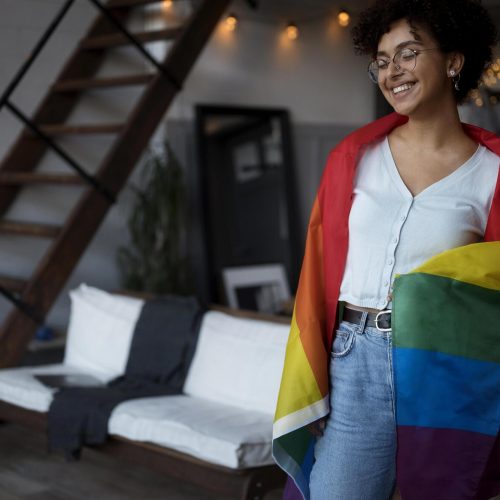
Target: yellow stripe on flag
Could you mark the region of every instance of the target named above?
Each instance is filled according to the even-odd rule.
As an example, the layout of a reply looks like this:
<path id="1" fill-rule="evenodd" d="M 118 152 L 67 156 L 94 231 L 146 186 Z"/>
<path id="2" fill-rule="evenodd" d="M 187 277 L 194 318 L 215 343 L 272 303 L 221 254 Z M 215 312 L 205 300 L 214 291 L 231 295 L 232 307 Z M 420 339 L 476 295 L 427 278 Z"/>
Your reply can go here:
<path id="1" fill-rule="evenodd" d="M 411 273 L 425 273 L 452 279 L 489 289 L 500 291 L 500 242 L 483 242 L 459 247 L 454 249 L 443 252 L 428 260 L 421 266 L 411 271 Z"/>
<path id="2" fill-rule="evenodd" d="M 300 410 L 315 403 L 323 398 L 303 347 L 300 336 L 300 331 L 297 324 L 295 314 L 294 314 L 291 324 L 291 329 L 286 351 L 286 361 L 284 367 L 276 411 L 275 420 L 276 421 L 285 416 Z"/>

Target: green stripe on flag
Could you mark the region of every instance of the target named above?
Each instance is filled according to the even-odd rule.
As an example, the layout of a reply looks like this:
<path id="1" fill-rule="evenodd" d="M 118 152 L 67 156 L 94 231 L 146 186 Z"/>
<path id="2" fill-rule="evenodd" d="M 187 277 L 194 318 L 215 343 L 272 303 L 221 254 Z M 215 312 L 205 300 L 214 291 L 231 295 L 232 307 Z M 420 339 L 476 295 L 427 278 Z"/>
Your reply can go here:
<path id="1" fill-rule="evenodd" d="M 290 455 L 296 463 L 300 465 L 302 464 L 310 446 L 312 434 L 304 427 L 278 438 L 277 440 L 282 448 Z"/>
<path id="2" fill-rule="evenodd" d="M 500 319 L 498 315 L 500 304 L 500 291 L 486 288 L 444 277 L 421 273 L 402 275 L 396 278 L 394 286 L 392 323 L 393 329 L 393 341 L 395 347 L 415 348 L 436 351 L 483 361 L 500 362 Z"/>

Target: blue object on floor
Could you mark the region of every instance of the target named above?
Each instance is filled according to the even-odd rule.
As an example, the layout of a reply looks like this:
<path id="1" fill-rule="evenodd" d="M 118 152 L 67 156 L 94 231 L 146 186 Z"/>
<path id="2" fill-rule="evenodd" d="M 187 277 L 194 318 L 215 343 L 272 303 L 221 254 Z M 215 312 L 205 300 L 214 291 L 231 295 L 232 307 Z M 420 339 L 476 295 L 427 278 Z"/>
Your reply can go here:
<path id="1" fill-rule="evenodd" d="M 50 327 L 43 325 L 45 326 L 40 326 L 36 331 L 35 335 L 35 339 L 43 341 L 48 341 L 53 339 L 54 337 L 54 331 Z"/>

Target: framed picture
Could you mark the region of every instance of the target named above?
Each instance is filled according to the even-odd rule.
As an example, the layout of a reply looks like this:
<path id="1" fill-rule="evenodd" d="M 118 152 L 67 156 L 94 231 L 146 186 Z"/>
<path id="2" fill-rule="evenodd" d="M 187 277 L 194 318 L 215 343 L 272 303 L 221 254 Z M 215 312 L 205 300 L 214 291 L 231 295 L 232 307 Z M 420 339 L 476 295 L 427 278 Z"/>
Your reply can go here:
<path id="1" fill-rule="evenodd" d="M 282 264 L 270 264 L 266 265 L 262 265 L 227 268 L 223 269 L 223 280 L 226 297 L 230 307 L 257 311 L 275 314 L 282 311 L 284 303 L 290 300 L 291 296 L 289 286 L 284 267 Z"/>

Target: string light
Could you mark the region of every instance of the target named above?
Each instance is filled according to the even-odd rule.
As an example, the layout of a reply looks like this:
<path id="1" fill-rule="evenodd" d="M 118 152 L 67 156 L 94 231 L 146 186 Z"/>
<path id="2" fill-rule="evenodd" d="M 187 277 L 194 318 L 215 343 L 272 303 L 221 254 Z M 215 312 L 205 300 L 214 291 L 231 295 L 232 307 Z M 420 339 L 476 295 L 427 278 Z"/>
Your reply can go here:
<path id="1" fill-rule="evenodd" d="M 173 0 L 164 0 L 163 3 L 163 8 L 166 10 L 170 10 L 173 5 Z"/>
<path id="2" fill-rule="evenodd" d="M 482 78 L 482 84 L 488 87 L 496 87 L 500 79 L 500 58 L 497 58 L 485 72 Z M 297 40 L 300 35 L 300 31 L 296 23 L 290 21 L 286 27 L 284 33 L 285 37 L 292 41 Z M 349 26 L 351 22 L 351 14 L 345 8 L 341 8 L 338 12 L 337 17 L 337 21 L 338 25 L 344 28 Z M 230 13 L 225 20 L 225 27 L 227 31 L 231 32 L 235 31 L 239 24 L 239 19 L 234 13 Z M 485 101 L 478 92 L 478 94 L 471 93 L 469 97 L 469 102 L 472 101 L 476 106 L 481 107 L 485 105 Z M 165 9 L 169 9 L 173 6 L 174 0 L 163 0 L 163 5 Z M 500 99 L 495 97 L 485 100 L 493 105 L 500 103 Z"/>
<path id="3" fill-rule="evenodd" d="M 229 14 L 226 19 L 225 22 L 226 27 L 228 31 L 235 31 L 236 28 L 239 22 L 237 16 L 233 14 Z"/>
<path id="4" fill-rule="evenodd" d="M 286 37 L 290 40 L 295 40 L 300 37 L 300 32 L 299 28 L 295 22 L 289 22 L 286 26 L 284 33 Z M 337 20 L 338 24 L 342 27 L 348 27 L 351 21 L 351 15 L 347 10 L 342 8 L 339 12 L 337 16 Z M 235 14 L 231 13 L 225 18 L 225 26 L 228 31 L 235 31 L 239 23 L 239 18 Z M 173 0 L 164 0 L 164 5 L 172 6 Z"/>
<path id="5" fill-rule="evenodd" d="M 338 23 L 341 27 L 345 27 L 349 26 L 351 17 L 349 13 L 345 9 L 341 9 L 337 16 L 338 22 Z"/>
<path id="6" fill-rule="evenodd" d="M 287 37 L 291 40 L 296 40 L 299 36 L 299 31 L 298 27 L 295 23 L 291 22 L 287 25 L 286 29 L 286 33 Z"/>

